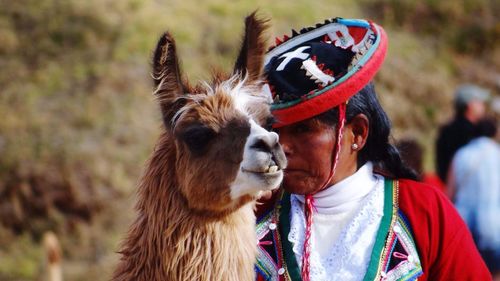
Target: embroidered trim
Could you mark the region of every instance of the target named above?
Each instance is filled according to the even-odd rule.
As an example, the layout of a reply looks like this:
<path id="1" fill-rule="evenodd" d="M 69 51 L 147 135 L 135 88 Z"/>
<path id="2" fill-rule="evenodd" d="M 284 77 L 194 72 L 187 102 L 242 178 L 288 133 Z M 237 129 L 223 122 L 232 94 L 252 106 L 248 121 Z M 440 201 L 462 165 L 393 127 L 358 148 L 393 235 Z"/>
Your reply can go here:
<path id="1" fill-rule="evenodd" d="M 321 69 L 321 65 L 318 66 L 314 60 L 312 59 L 307 59 L 302 62 L 301 70 L 302 69 L 306 70 L 306 76 L 307 76 L 317 84 L 318 84 L 323 87 L 324 87 L 335 81 L 335 79 L 332 75 L 331 71 L 325 70 Z"/>
<path id="2" fill-rule="evenodd" d="M 392 268 L 389 268 L 390 264 L 390 258 L 385 261 L 384 270 L 385 276 L 384 280 L 390 281 L 393 280 L 415 280 L 423 274 L 418 253 L 408 224 L 405 219 L 403 214 L 399 211 L 394 228 L 394 234 L 393 245 L 391 245 L 388 257 L 397 257 L 397 254 L 401 255 L 401 253 L 395 251 L 396 243 L 400 243 L 408 255 L 402 255 L 402 258 L 407 258 Z"/>
<path id="3" fill-rule="evenodd" d="M 384 256 L 384 245 L 386 241 L 386 237 L 390 237 L 392 230 L 391 225 L 393 224 L 395 211 L 394 210 L 397 205 L 397 195 L 394 191 L 398 188 L 394 188 L 393 181 L 385 179 L 384 187 L 384 214 L 381 221 L 380 228 L 376 238 L 375 243 L 369 265 L 365 276 L 363 280 L 365 281 L 374 280 L 380 275 L 380 262 Z M 389 230 L 389 236 L 386 235 Z"/>
<path id="4" fill-rule="evenodd" d="M 277 271 L 272 269 L 277 268 L 276 264 L 269 254 L 261 245 L 264 245 L 263 242 L 269 242 L 267 241 L 261 241 L 269 232 L 269 226 L 271 222 L 272 213 L 270 212 L 262 218 L 259 222 L 256 227 L 257 245 L 258 250 L 257 255 L 256 269 L 268 280 L 277 280 Z M 277 244 L 272 241 L 268 241 L 272 244 Z M 278 252 L 277 250 L 275 247 L 275 251 Z"/>
<path id="5" fill-rule="evenodd" d="M 298 266 L 289 266 L 287 261 L 292 261 L 296 263 L 295 256 L 288 257 L 286 247 L 284 247 L 282 242 L 283 232 L 283 225 L 288 225 L 289 230 L 289 219 L 282 215 L 289 214 L 290 204 L 290 195 L 282 191 L 273 209 L 262 217 L 262 219 L 257 222 L 257 237 L 259 237 L 259 241 L 270 232 L 272 233 L 272 237 L 277 259 L 276 263 L 265 250 L 265 249 L 258 244 L 258 251 L 256 267 L 256 272 L 263 274 L 264 279 L 272 281 L 276 280 L 283 281 L 300 281 L 300 271 L 297 271 Z M 278 227 L 277 229 L 269 230 L 269 225 L 274 222 Z M 281 269 L 285 270 L 282 274 L 278 273 Z M 258 260 L 262 258 L 266 261 L 263 262 Z M 281 219 L 283 223 L 279 223 Z"/>
<path id="6" fill-rule="evenodd" d="M 290 198 L 290 194 L 286 192 L 283 192 L 281 203 L 281 209 L 279 212 L 279 224 L 280 240 L 280 244 L 283 248 L 284 260 L 283 265 L 287 265 L 285 267 L 286 272 L 290 278 L 290 280 L 297 281 L 302 281 L 301 275 L 300 268 L 295 257 L 292 247 L 291 243 L 288 242 L 287 235 L 290 231 L 290 217 L 289 219 L 291 203 Z M 282 240 L 284 236 L 285 240 Z"/>
<path id="7" fill-rule="evenodd" d="M 423 274 L 417 250 L 408 225 L 405 220 L 403 215 L 399 210 L 398 202 L 399 194 L 399 181 L 386 180 L 386 197 L 384 201 L 384 215 L 379 234 L 376 241 L 376 247 L 385 244 L 379 253 L 375 247 L 367 274 L 363 280 L 382 280 L 386 281 L 399 280 L 414 280 Z M 388 268 L 392 258 L 407 258 L 392 268 Z M 395 251 L 397 242 L 401 245 L 408 254 L 407 256 Z M 388 227 L 388 232 L 384 230 Z"/>

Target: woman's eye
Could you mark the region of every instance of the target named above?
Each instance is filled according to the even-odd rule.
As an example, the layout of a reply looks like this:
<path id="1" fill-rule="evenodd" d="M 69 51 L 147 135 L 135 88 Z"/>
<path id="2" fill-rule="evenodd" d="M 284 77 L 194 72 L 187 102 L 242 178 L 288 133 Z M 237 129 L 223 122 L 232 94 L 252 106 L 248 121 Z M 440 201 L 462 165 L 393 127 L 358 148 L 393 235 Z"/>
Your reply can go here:
<path id="1" fill-rule="evenodd" d="M 200 156 L 203 154 L 213 138 L 217 135 L 212 129 L 202 125 L 195 125 L 190 127 L 183 132 L 181 136 L 182 141 L 187 145 L 192 154 L 196 156 Z"/>
<path id="2" fill-rule="evenodd" d="M 300 134 L 298 133 L 306 133 L 310 131 L 311 131 L 311 127 L 305 124 L 299 124 L 295 126 L 294 127 L 293 129 L 294 133 Z"/>
<path id="3" fill-rule="evenodd" d="M 273 130 L 273 125 L 276 121 L 277 120 L 273 117 L 275 116 L 271 116 L 267 118 L 264 127 L 266 130 L 271 131 Z"/>

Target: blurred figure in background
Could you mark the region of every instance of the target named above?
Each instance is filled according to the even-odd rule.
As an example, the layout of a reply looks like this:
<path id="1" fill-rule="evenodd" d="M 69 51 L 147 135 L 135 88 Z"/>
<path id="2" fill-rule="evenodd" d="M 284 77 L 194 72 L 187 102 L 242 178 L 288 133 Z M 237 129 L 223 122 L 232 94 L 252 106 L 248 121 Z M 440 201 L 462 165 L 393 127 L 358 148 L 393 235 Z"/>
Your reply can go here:
<path id="1" fill-rule="evenodd" d="M 43 244 L 45 249 L 46 259 L 46 277 L 45 281 L 63 281 L 62 268 L 62 251 L 59 240 L 56 234 L 50 231 L 49 231 L 44 234 L 43 239 Z"/>
<path id="2" fill-rule="evenodd" d="M 396 142 L 395 146 L 399 151 L 402 159 L 404 163 L 408 165 L 412 169 L 413 169 L 418 176 L 420 181 L 422 180 L 423 172 L 423 166 L 422 161 L 423 155 L 423 149 L 416 139 L 409 137 L 408 138 L 404 138 Z"/>
<path id="3" fill-rule="evenodd" d="M 439 178 L 446 183 L 449 167 L 455 153 L 458 149 L 466 144 L 474 137 L 475 131 L 474 125 L 485 115 L 485 102 L 489 97 L 489 93 L 487 90 L 474 85 L 466 84 L 459 87 L 456 92 L 454 103 L 455 117 L 451 122 L 443 126 L 439 131 L 436 146 L 436 166 Z"/>
<path id="4" fill-rule="evenodd" d="M 467 224 L 472 233 L 479 250 L 491 272 L 496 276 L 495 280 L 500 280 L 500 221 L 499 217 L 500 211 L 500 145 L 494 140 L 497 130 L 497 125 L 494 119 L 484 119 L 477 123 L 477 137 L 458 150 L 453 160 L 449 175 L 449 189 L 456 207 L 460 214 Z"/>
<path id="5" fill-rule="evenodd" d="M 429 172 L 424 172 L 423 163 L 424 150 L 421 144 L 415 139 L 410 137 L 408 138 L 404 138 L 397 142 L 396 146 L 400 153 L 402 159 L 405 164 L 415 171 L 419 178 L 419 181 L 436 187 L 443 192 L 446 193 L 446 186 L 435 173 Z"/>

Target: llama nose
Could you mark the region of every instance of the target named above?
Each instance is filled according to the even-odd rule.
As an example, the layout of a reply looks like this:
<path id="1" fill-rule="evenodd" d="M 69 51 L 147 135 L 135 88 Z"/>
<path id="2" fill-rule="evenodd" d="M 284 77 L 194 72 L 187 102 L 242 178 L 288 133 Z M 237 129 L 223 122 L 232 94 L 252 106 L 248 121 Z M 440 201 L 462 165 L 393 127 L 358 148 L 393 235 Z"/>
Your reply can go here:
<path id="1" fill-rule="evenodd" d="M 268 132 L 265 134 L 261 134 L 257 136 L 254 138 L 252 143 L 251 148 L 265 152 L 271 152 L 276 145 L 277 145 L 279 141 L 279 137 L 277 133 L 273 132 Z"/>

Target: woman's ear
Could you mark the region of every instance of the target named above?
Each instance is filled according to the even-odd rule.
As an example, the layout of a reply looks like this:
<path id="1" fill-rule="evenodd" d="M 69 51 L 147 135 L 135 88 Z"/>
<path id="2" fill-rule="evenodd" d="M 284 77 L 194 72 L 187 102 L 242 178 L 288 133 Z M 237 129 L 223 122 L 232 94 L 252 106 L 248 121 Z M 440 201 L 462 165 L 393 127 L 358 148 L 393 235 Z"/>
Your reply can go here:
<path id="1" fill-rule="evenodd" d="M 353 150 L 360 150 L 365 146 L 369 132 L 369 121 L 365 114 L 358 114 L 357 115 L 353 117 L 349 123 L 353 135 L 352 144 Z"/>

